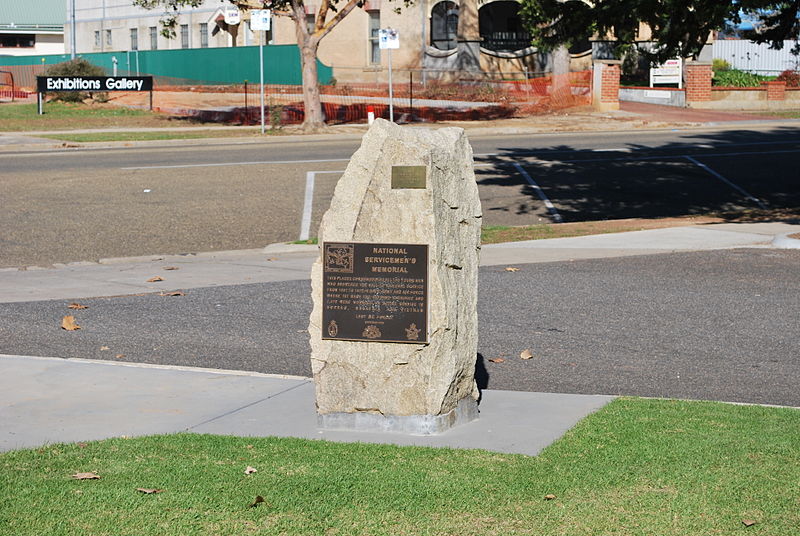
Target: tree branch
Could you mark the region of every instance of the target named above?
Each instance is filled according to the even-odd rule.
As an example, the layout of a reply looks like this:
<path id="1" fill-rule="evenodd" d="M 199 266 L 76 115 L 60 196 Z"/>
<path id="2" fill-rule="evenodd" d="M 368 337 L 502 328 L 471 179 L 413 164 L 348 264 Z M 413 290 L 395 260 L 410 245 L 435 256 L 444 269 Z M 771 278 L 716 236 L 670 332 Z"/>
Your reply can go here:
<path id="1" fill-rule="evenodd" d="M 363 0 L 349 0 L 345 6 L 337 12 L 336 16 L 334 17 L 320 29 L 315 32 L 314 36 L 318 41 L 325 37 L 334 27 L 356 7 Z M 327 2 L 330 0 L 324 0 Z"/>

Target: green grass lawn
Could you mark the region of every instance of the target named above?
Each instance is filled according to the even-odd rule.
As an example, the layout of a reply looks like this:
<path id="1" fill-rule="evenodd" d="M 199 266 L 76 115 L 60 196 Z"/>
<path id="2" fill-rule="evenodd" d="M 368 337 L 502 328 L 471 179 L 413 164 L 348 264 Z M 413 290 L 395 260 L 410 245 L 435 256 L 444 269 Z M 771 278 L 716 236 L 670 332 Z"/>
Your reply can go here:
<path id="1" fill-rule="evenodd" d="M 0 131 L 68 130 L 73 129 L 124 127 L 159 127 L 194 126 L 200 124 L 148 111 L 107 104 L 95 104 L 48 102 L 44 107 L 45 115 L 38 115 L 36 103 L 3 103 L 0 107 Z"/>
<path id="2" fill-rule="evenodd" d="M 287 535 L 509 535 L 713 535 L 752 534 L 782 536 L 797 534 L 800 526 L 800 410 L 728 405 L 718 403 L 620 399 L 588 418 L 537 457 L 456 450 L 352 444 L 272 438 L 241 438 L 186 434 L 52 446 L 0 454 L 0 533 L 12 535 Z M 75 472 L 96 472 L 102 479 L 80 481 L 70 478 Z M 163 488 L 162 493 L 145 495 L 135 488 Z M 256 467 L 257 473 L 244 475 L 246 466 Z M 258 495 L 265 501 L 251 507 Z M 746 528 L 742 520 L 756 521 Z"/>

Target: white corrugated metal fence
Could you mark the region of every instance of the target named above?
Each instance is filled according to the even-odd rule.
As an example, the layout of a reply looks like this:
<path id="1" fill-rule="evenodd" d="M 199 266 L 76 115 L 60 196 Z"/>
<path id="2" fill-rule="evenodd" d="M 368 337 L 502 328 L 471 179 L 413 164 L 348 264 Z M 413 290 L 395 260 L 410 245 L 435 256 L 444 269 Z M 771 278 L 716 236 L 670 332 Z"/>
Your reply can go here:
<path id="1" fill-rule="evenodd" d="M 756 44 L 746 40 L 716 40 L 713 45 L 713 59 L 723 59 L 730 63 L 733 68 L 765 75 L 777 75 L 786 69 L 800 70 L 800 57 L 794 55 L 790 52 L 798 41 L 785 40 L 783 49 L 779 50 L 770 49 L 767 44 Z"/>

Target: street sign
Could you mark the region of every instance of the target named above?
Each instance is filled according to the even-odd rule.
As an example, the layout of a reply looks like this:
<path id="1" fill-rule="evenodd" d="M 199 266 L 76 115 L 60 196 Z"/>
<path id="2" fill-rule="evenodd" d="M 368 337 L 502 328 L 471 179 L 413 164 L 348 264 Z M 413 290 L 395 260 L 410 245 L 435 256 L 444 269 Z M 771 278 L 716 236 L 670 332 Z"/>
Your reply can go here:
<path id="1" fill-rule="evenodd" d="M 379 49 L 400 49 L 399 34 L 397 30 L 389 28 L 384 29 L 379 29 Z"/>
<path id="2" fill-rule="evenodd" d="M 250 27 L 252 31 L 269 31 L 271 28 L 271 10 L 251 10 Z"/>
<path id="3" fill-rule="evenodd" d="M 223 12 L 224 20 L 226 24 L 231 25 L 238 25 L 241 21 L 241 14 L 237 6 L 230 5 L 232 6 L 225 6 Z"/>

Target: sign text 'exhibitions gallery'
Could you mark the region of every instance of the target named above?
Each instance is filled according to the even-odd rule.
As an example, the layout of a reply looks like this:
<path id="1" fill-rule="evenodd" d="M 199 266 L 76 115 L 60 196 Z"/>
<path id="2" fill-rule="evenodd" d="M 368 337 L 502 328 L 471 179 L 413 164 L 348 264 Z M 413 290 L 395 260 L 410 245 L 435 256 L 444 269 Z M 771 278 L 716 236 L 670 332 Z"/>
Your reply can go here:
<path id="1" fill-rule="evenodd" d="M 38 76 L 37 81 L 37 92 L 66 91 L 151 91 L 153 87 L 153 80 L 152 76 L 138 77 L 133 76 L 119 77 L 91 77 L 69 76 Z"/>

